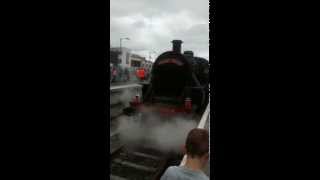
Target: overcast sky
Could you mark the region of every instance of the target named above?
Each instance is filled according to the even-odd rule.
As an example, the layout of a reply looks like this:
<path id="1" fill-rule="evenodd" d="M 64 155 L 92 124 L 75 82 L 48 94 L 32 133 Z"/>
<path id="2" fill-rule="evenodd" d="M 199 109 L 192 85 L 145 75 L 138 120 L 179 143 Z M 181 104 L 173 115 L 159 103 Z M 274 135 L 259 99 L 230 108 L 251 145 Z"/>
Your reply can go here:
<path id="1" fill-rule="evenodd" d="M 149 58 L 149 51 L 156 51 L 158 54 L 152 54 L 152 60 L 158 55 L 164 51 L 171 50 L 172 46 L 171 41 L 174 39 L 179 39 L 183 41 L 182 47 L 182 51 L 188 50 L 192 50 L 196 56 L 203 57 L 207 59 L 209 58 L 209 0 L 110 0 L 110 38 L 112 47 L 120 47 L 120 38 L 129 37 L 130 41 L 124 40 L 122 42 L 122 46 L 133 50 L 133 52 Z"/>

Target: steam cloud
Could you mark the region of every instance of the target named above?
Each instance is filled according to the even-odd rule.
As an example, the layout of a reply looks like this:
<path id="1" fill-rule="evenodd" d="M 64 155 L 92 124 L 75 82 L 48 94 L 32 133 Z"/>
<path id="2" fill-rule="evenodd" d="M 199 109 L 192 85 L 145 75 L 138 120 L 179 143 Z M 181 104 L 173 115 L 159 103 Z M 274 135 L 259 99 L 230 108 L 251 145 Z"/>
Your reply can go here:
<path id="1" fill-rule="evenodd" d="M 196 122 L 190 119 L 179 117 L 174 118 L 170 119 L 163 119 L 158 116 L 154 114 L 149 113 L 148 116 L 143 118 L 143 120 L 139 117 L 123 117 L 119 119 L 119 123 L 118 130 L 121 136 L 121 140 L 125 142 L 125 144 L 129 145 L 136 145 L 140 146 L 143 145 L 167 152 L 170 151 L 178 152 L 182 152 L 182 148 L 185 142 L 188 132 L 193 128 L 197 126 Z"/>
<path id="2" fill-rule="evenodd" d="M 177 117 L 169 119 L 161 117 L 153 112 L 153 108 L 147 107 L 142 109 L 143 117 L 135 116 L 120 116 L 118 120 L 117 130 L 120 134 L 121 139 L 126 145 L 133 146 L 139 145 L 137 146 L 145 145 L 165 152 L 172 151 L 177 152 L 181 152 L 186 139 L 187 135 L 189 131 L 197 126 L 197 122 L 186 117 Z M 127 107 L 129 106 L 129 102 L 133 100 L 133 99 L 137 94 L 136 90 L 125 89 L 122 93 L 112 96 L 113 101 L 120 101 Z"/>
<path id="3" fill-rule="evenodd" d="M 126 107 L 130 106 L 129 105 L 129 102 L 133 100 L 134 96 L 135 97 L 138 93 L 140 97 L 141 95 L 138 91 L 131 89 L 126 89 L 124 90 L 120 93 L 115 93 L 111 95 L 110 96 L 110 104 L 115 104 L 120 102 Z"/>
<path id="4" fill-rule="evenodd" d="M 121 94 L 119 98 L 119 101 L 123 102 L 121 103 L 125 105 L 125 107 L 128 107 L 129 106 L 129 102 L 133 100 L 133 99 L 137 94 L 137 92 L 129 89 L 125 89 Z"/>

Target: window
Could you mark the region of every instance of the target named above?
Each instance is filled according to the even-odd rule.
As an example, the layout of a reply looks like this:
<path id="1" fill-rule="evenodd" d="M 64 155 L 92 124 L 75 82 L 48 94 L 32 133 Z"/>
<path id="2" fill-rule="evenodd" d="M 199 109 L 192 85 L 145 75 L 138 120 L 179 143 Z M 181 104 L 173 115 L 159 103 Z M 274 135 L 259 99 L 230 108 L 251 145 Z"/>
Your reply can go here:
<path id="1" fill-rule="evenodd" d="M 131 66 L 134 67 L 140 67 L 141 63 L 138 61 L 132 60 L 131 62 Z"/>

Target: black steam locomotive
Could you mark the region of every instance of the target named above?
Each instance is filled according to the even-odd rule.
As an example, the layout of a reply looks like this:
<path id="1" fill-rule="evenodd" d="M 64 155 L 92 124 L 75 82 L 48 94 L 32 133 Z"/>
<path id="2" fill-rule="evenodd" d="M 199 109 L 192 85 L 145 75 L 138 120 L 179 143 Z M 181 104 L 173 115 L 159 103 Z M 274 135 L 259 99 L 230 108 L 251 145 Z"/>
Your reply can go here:
<path id="1" fill-rule="evenodd" d="M 181 48 L 182 40 L 172 40 L 173 46 L 172 51 L 168 51 L 161 54 L 156 60 L 153 65 L 150 84 L 144 86 L 143 92 L 144 92 L 143 98 L 143 103 L 153 105 L 159 103 L 176 105 L 176 107 L 182 107 L 191 112 L 202 112 L 208 102 L 209 96 L 209 61 L 203 58 L 194 56 L 192 51 L 185 51 L 182 55 Z"/>

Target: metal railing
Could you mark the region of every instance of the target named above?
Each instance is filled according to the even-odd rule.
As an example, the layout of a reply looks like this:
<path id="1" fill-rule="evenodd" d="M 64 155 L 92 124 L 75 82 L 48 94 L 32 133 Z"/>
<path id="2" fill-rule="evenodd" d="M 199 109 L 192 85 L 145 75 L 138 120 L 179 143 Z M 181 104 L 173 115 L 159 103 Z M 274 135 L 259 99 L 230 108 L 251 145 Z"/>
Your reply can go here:
<path id="1" fill-rule="evenodd" d="M 210 102 L 209 102 L 204 113 L 203 114 L 199 123 L 197 127 L 198 128 L 204 129 L 208 129 L 210 133 L 210 123 L 209 125 L 210 121 Z M 188 155 L 184 155 L 184 156 L 180 164 L 180 166 L 184 166 L 186 162 L 187 156 Z M 209 152 L 210 150 L 210 142 L 209 144 Z M 210 141 L 210 136 L 209 138 L 209 143 Z"/>

